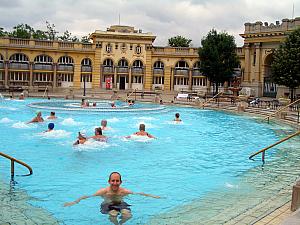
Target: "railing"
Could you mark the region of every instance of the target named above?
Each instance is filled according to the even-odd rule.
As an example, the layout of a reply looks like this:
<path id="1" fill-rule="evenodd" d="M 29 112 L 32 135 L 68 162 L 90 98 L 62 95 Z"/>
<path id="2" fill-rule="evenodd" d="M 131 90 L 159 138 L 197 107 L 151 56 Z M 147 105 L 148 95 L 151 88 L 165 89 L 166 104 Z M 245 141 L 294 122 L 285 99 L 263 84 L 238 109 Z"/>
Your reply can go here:
<path id="1" fill-rule="evenodd" d="M 127 102 L 127 101 L 132 94 L 133 94 L 134 92 L 135 94 L 137 89 L 135 89 L 125 98 L 125 102 Z M 135 98 L 136 100 L 136 97 Z"/>
<path id="2" fill-rule="evenodd" d="M 208 103 L 220 95 L 224 93 L 222 92 L 217 93 L 216 95 L 204 102 L 202 106 L 204 110 L 205 103 L 206 104 Z"/>
<path id="3" fill-rule="evenodd" d="M 198 69 L 194 69 L 192 72 L 192 76 L 203 76 L 200 70 Z"/>
<path id="4" fill-rule="evenodd" d="M 0 62 L 0 69 L 3 69 L 4 67 L 4 63 L 2 62 Z"/>
<path id="5" fill-rule="evenodd" d="M 255 156 L 261 153 L 262 153 L 262 160 L 264 164 L 265 158 L 265 151 L 281 143 L 290 139 L 291 138 L 296 136 L 300 134 L 300 131 L 297 131 L 297 132 L 273 144 L 265 148 L 264 148 L 257 152 L 253 154 L 248 158 L 251 159 Z"/>
<path id="6" fill-rule="evenodd" d="M 14 178 L 14 173 L 15 169 L 14 168 L 14 164 L 15 162 L 20 164 L 21 165 L 22 165 L 28 169 L 29 170 L 29 174 L 23 175 L 21 176 L 29 176 L 33 174 L 33 172 L 31 167 L 25 163 L 10 156 L 1 152 L 0 151 L 0 156 L 2 156 L 10 160 L 11 160 L 11 179 L 13 182 Z"/>
<path id="7" fill-rule="evenodd" d="M 53 69 L 53 65 L 51 64 L 34 64 L 33 67 L 34 70 L 43 70 L 52 71 Z"/>
<path id="8" fill-rule="evenodd" d="M 27 63 L 22 63 L 12 62 L 9 64 L 9 68 L 12 69 L 29 70 L 29 64 Z"/>
<path id="9" fill-rule="evenodd" d="M 263 120 L 268 119 L 268 123 L 269 123 L 270 117 L 273 116 L 287 108 L 297 103 L 300 103 L 300 99 L 297 100 L 279 109 L 270 115 L 264 118 Z"/>
<path id="10" fill-rule="evenodd" d="M 175 75 L 176 76 L 177 75 L 181 75 L 188 76 L 189 72 L 189 70 L 187 69 L 177 69 L 175 68 L 174 76 Z"/>
<path id="11" fill-rule="evenodd" d="M 73 73 L 74 69 L 74 66 L 72 65 L 63 65 L 61 64 L 57 66 L 57 71 L 72 71 Z"/>
<path id="12" fill-rule="evenodd" d="M 129 71 L 128 67 L 117 67 L 117 72 L 120 73 L 128 73 L 128 69 Z"/>
<path id="13" fill-rule="evenodd" d="M 47 47 L 53 47 L 53 41 L 41 40 L 35 40 L 35 44 L 36 46 Z"/>
<path id="14" fill-rule="evenodd" d="M 82 65 L 81 68 L 81 72 L 92 72 L 92 67 L 88 65 Z"/>
<path id="15" fill-rule="evenodd" d="M 113 66 L 103 66 L 103 73 L 113 73 L 114 71 L 114 70 Z"/>
<path id="16" fill-rule="evenodd" d="M 74 43 L 63 42 L 59 42 L 59 48 L 74 48 Z"/>
<path id="17" fill-rule="evenodd" d="M 144 68 L 140 67 L 133 67 L 132 70 L 132 74 L 144 74 Z"/>
<path id="18" fill-rule="evenodd" d="M 158 74 L 163 75 L 164 73 L 164 68 L 153 68 L 153 74 Z"/>

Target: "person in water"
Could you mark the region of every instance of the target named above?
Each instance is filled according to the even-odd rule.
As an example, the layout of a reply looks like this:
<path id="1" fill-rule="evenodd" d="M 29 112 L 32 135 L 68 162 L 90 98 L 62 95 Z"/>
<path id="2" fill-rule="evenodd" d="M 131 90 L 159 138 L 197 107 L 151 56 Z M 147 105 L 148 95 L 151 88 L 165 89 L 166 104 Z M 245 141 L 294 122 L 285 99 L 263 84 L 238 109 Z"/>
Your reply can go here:
<path id="1" fill-rule="evenodd" d="M 48 126 L 48 130 L 44 131 L 46 132 L 50 132 L 53 131 L 55 125 L 53 124 L 55 123 L 49 123 Z"/>
<path id="2" fill-rule="evenodd" d="M 30 121 L 26 123 L 35 123 L 44 122 L 44 119 L 42 117 L 42 113 L 41 112 L 37 112 L 36 117 L 35 117 Z"/>
<path id="3" fill-rule="evenodd" d="M 91 138 L 97 141 L 106 141 L 107 139 L 107 137 L 103 135 L 102 136 L 102 131 L 101 127 L 97 127 L 99 128 L 95 128 L 95 135 L 90 137 Z"/>
<path id="4" fill-rule="evenodd" d="M 183 121 L 180 119 L 180 115 L 181 114 L 177 113 L 176 112 L 174 121 L 179 122 Z"/>
<path id="5" fill-rule="evenodd" d="M 145 131 L 145 124 L 140 124 L 139 129 L 139 131 L 134 133 L 133 135 L 142 136 L 146 136 L 150 138 L 155 138 L 154 136 Z M 128 136 L 125 138 L 129 138 L 132 136 Z"/>
<path id="6" fill-rule="evenodd" d="M 100 210 L 102 214 L 108 214 L 111 222 L 115 224 L 123 224 L 132 217 L 130 205 L 126 203 L 123 199 L 126 195 L 136 194 L 148 197 L 156 198 L 160 198 L 159 196 L 155 196 L 150 194 L 142 193 L 135 193 L 130 190 L 121 187 L 122 181 L 121 174 L 118 172 L 112 172 L 109 176 L 108 182 L 110 186 L 103 188 L 99 189 L 95 194 L 87 196 L 83 196 L 72 202 L 68 202 L 63 205 L 66 206 L 71 206 L 78 203 L 82 200 L 92 197 L 99 196 L 103 197 L 104 201 L 101 204 L 101 210 Z M 120 221 L 118 223 L 118 215 L 121 215 Z"/>
<path id="7" fill-rule="evenodd" d="M 105 119 L 101 120 L 101 129 L 104 130 L 108 130 L 109 128 L 107 126 L 107 120 L 103 120 Z"/>
<path id="8" fill-rule="evenodd" d="M 84 144 L 87 140 L 87 138 L 85 134 L 80 132 L 78 132 L 78 137 L 76 138 L 78 138 L 73 145 L 75 145 Z"/>
<path id="9" fill-rule="evenodd" d="M 50 120 L 54 120 L 57 119 L 56 114 L 55 116 L 55 112 L 50 112 L 50 116 L 46 119 Z"/>

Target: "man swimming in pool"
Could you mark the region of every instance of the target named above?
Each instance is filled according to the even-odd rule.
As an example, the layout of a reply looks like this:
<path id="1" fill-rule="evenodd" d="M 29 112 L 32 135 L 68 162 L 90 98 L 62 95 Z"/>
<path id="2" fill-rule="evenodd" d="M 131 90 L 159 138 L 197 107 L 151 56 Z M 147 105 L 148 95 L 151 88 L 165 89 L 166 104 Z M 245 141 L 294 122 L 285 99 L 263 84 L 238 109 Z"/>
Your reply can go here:
<path id="1" fill-rule="evenodd" d="M 142 136 L 146 136 L 150 138 L 155 138 L 154 136 L 145 131 L 145 124 L 140 124 L 139 127 L 139 131 L 134 133 L 133 135 Z M 131 136 L 127 136 L 126 138 L 131 138 Z"/>
<path id="2" fill-rule="evenodd" d="M 82 200 L 91 197 L 100 196 L 104 198 L 104 202 L 101 203 L 101 214 L 109 214 L 109 218 L 112 223 L 117 224 L 123 224 L 132 217 L 131 212 L 130 205 L 123 201 L 123 197 L 132 194 L 137 194 L 149 197 L 155 198 L 159 198 L 161 197 L 143 193 L 135 193 L 127 189 L 120 187 L 122 183 L 122 179 L 120 173 L 116 172 L 112 172 L 110 175 L 108 180 L 109 186 L 105 188 L 102 188 L 92 195 L 88 196 L 83 196 L 72 202 L 65 203 L 64 206 L 71 206 L 78 203 Z M 120 213 L 121 219 L 119 223 L 117 218 Z"/>

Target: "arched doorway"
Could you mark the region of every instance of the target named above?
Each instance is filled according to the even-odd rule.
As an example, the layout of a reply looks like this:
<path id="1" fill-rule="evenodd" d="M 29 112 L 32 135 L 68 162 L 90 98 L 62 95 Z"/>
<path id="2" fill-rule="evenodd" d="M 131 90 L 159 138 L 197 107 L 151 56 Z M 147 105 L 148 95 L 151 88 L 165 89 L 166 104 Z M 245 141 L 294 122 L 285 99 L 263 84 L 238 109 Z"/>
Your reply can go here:
<path id="1" fill-rule="evenodd" d="M 271 76 L 272 72 L 271 69 L 271 65 L 273 61 L 273 53 L 267 55 L 264 62 L 264 72 L 263 89 L 263 96 L 266 97 L 270 97 L 275 98 L 277 93 L 277 85 L 271 81 Z"/>

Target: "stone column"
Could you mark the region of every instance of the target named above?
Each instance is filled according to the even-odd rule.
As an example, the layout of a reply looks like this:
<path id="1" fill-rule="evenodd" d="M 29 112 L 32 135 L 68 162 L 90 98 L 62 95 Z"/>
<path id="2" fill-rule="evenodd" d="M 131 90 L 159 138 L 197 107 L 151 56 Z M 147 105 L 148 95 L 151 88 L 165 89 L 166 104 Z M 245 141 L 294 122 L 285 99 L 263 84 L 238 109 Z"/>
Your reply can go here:
<path id="1" fill-rule="evenodd" d="M 244 82 L 250 82 L 250 71 L 251 73 L 250 68 L 251 64 L 250 49 L 250 45 L 249 43 L 245 43 L 244 45 L 245 49 L 245 63 L 244 78 Z"/>
<path id="2" fill-rule="evenodd" d="M 175 90 L 174 89 L 174 68 L 171 68 L 171 73 L 170 86 L 171 91 Z"/>
<path id="3" fill-rule="evenodd" d="M 5 83 L 4 81 L 5 86 L 8 86 L 9 75 L 9 71 L 8 66 L 9 68 L 9 61 L 7 60 L 5 61 L 4 62 L 4 67 L 5 71 L 4 69 L 5 74 L 4 72 L 4 77 Z"/>
<path id="4" fill-rule="evenodd" d="M 256 53 L 255 66 L 255 82 L 261 82 L 260 66 L 261 64 L 261 43 L 256 43 L 254 44 Z"/>
<path id="5" fill-rule="evenodd" d="M 113 88 L 117 88 L 117 67 L 114 67 L 114 79 Z"/>
<path id="6" fill-rule="evenodd" d="M 34 62 L 29 62 L 29 74 L 30 72 L 29 79 L 29 88 L 32 88 L 33 86 L 33 66 Z"/>
<path id="7" fill-rule="evenodd" d="M 57 81 L 58 83 L 57 78 L 57 63 L 53 63 L 53 88 L 56 88 L 57 86 Z"/>
<path id="8" fill-rule="evenodd" d="M 187 70 L 189 71 L 189 83 L 188 87 L 189 91 L 192 91 L 192 69 Z"/>
<path id="9" fill-rule="evenodd" d="M 129 69 L 129 74 L 128 87 L 130 90 L 132 87 L 132 67 L 131 66 L 127 69 Z M 145 78 L 143 80 L 143 84 L 144 82 L 144 80 L 146 78 L 142 77 Z"/>

